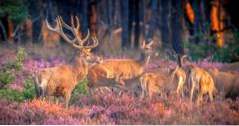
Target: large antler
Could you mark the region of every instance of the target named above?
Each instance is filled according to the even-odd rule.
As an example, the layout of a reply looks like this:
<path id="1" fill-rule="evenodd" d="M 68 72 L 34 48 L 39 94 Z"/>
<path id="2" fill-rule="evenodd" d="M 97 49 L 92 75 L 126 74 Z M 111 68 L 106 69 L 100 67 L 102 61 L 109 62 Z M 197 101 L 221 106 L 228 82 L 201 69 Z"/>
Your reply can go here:
<path id="1" fill-rule="evenodd" d="M 85 43 L 88 39 L 90 35 L 89 30 L 88 31 L 86 37 L 82 39 L 80 31 L 80 25 L 78 17 L 75 16 L 76 22 L 75 22 L 73 17 L 71 17 L 71 26 L 70 26 L 63 21 L 62 17 L 58 16 L 57 16 L 55 20 L 57 26 L 53 27 L 48 23 L 47 19 L 45 20 L 48 28 L 50 30 L 56 32 L 67 42 L 71 44 L 75 47 L 79 49 L 88 48 L 95 48 L 98 44 L 98 40 L 94 37 L 92 38 L 93 42 L 93 44 L 91 45 L 85 45 Z M 70 36 L 68 35 L 66 35 L 63 30 L 63 27 L 72 32 L 73 36 L 74 36 L 73 39 L 68 37 Z"/>

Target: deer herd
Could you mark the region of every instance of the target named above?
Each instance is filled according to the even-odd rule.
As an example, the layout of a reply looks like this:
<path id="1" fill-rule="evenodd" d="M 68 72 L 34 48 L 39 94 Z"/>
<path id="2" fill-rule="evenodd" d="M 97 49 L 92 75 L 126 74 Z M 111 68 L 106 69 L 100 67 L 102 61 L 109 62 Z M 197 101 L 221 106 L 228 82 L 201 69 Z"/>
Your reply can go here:
<path id="1" fill-rule="evenodd" d="M 35 75 L 37 97 L 60 96 L 64 98 L 66 107 L 68 107 L 72 92 L 78 82 L 84 79 L 88 79 L 89 81 L 88 85 L 91 96 L 94 92 L 93 89 L 101 87 L 116 87 L 124 90 L 126 86 L 131 84 L 126 82 L 133 79 L 137 80 L 137 84 L 141 87 L 141 97 L 143 100 L 147 95 L 150 99 L 157 95 L 164 96 L 170 95 L 174 90 L 179 96 L 184 97 L 187 90 L 191 87 L 191 91 L 188 91 L 190 95 L 190 99 L 192 102 L 195 92 L 197 92 L 197 103 L 202 102 L 204 95 L 208 94 L 210 101 L 213 101 L 215 95 L 222 91 L 225 97 L 234 92 L 236 96 L 239 89 L 239 76 L 230 72 L 222 72 L 217 69 L 206 70 L 197 66 L 187 62 L 185 66 L 180 67 L 178 66 L 173 69 L 162 70 L 162 68 L 155 69 L 149 72 L 148 73 L 145 69 L 149 62 L 150 58 L 154 51 L 152 50 L 153 41 L 147 44 L 143 41 L 140 45 L 141 58 L 139 60 L 129 59 L 104 59 L 91 53 L 92 49 L 96 48 L 99 43 L 96 37 L 90 35 L 89 30 L 85 37 L 83 37 L 80 31 L 80 25 L 78 17 L 71 17 L 71 26 L 64 22 L 62 18 L 59 16 L 55 19 L 56 24 L 53 28 L 46 19 L 46 24 L 48 29 L 57 33 L 68 43 L 79 50 L 79 55 L 75 58 L 75 62 L 72 64 L 67 64 L 39 70 Z M 65 29 L 71 32 L 72 37 L 66 34 Z M 187 58 L 184 56 L 180 59 L 183 61 Z M 110 80 L 115 83 L 106 82 Z"/>

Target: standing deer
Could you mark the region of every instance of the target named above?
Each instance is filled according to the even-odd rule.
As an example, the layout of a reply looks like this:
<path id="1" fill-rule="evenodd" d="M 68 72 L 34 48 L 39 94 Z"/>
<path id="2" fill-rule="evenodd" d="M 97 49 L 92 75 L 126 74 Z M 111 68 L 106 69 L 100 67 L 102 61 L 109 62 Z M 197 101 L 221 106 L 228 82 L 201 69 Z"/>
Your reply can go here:
<path id="1" fill-rule="evenodd" d="M 140 83 L 142 91 L 141 94 L 141 98 L 144 98 L 147 94 L 151 99 L 154 94 L 159 94 L 162 96 L 164 96 L 172 90 L 176 85 L 177 82 L 177 86 L 176 93 L 179 95 L 184 96 L 184 90 L 183 90 L 186 80 L 186 74 L 185 70 L 181 67 L 179 62 L 178 65 L 175 69 L 170 69 L 166 68 L 166 72 L 164 69 L 154 69 L 153 71 L 144 73 L 140 78 Z M 179 60 L 184 60 L 182 59 L 186 57 L 184 56 Z M 175 76 L 177 80 L 176 81 L 174 80 Z"/>
<path id="2" fill-rule="evenodd" d="M 77 83 L 79 81 L 83 79 L 87 76 L 89 64 L 87 64 L 93 60 L 94 60 L 94 56 L 90 53 L 91 49 L 97 47 L 98 43 L 98 39 L 92 38 L 93 42 L 91 45 L 85 45 L 85 44 L 89 37 L 89 30 L 86 37 L 82 39 L 80 32 L 80 26 L 79 19 L 75 16 L 76 21 L 76 25 L 72 16 L 71 18 L 71 26 L 67 25 L 62 19 L 59 15 L 55 20 L 56 22 L 56 26 L 54 27 L 50 26 L 50 25 L 46 19 L 46 24 L 48 29 L 57 33 L 68 43 L 69 43 L 74 47 L 80 50 L 80 54 L 79 56 L 75 58 L 75 62 L 72 66 L 67 64 L 49 68 L 46 68 L 38 72 L 36 76 L 36 87 L 38 95 L 39 96 L 63 96 L 65 103 L 66 107 L 68 107 L 68 104 L 71 97 L 71 94 Z M 63 28 L 65 28 L 70 31 L 71 31 L 74 36 L 73 40 L 70 38 L 64 33 Z"/>
<path id="3" fill-rule="evenodd" d="M 216 68 L 210 69 L 207 71 L 210 73 L 214 80 L 215 84 L 215 85 L 222 96 L 224 98 L 230 98 L 235 99 L 237 99 L 235 98 L 239 96 L 239 76 L 238 72 L 226 71 L 228 72 L 224 71 L 220 71 L 219 69 Z"/>
<path id="4" fill-rule="evenodd" d="M 195 88 L 196 90 L 197 88 L 199 93 L 198 94 L 197 101 L 198 105 L 203 99 L 203 96 L 206 94 L 208 94 L 211 102 L 212 100 L 213 102 L 213 96 L 216 91 L 217 93 L 217 90 L 215 86 L 214 81 L 211 75 L 205 70 L 201 68 L 193 66 L 194 67 L 191 67 L 189 75 L 189 81 L 190 81 L 192 88 L 191 86 L 190 99 L 192 101 Z"/>
<path id="5" fill-rule="evenodd" d="M 141 54 L 142 58 L 140 60 L 128 59 L 110 59 L 102 60 L 100 64 L 95 65 L 89 69 L 88 79 L 90 80 L 89 87 L 91 89 L 94 87 L 110 86 L 123 87 L 125 86 L 125 81 L 128 80 L 136 78 L 143 74 L 144 70 L 144 67 L 148 65 L 150 58 L 151 55 L 153 51 L 152 52 L 152 47 L 153 41 L 147 44 L 145 42 L 141 43 Z M 101 83 L 100 81 L 102 80 L 108 80 L 106 81 L 113 80 L 115 81 L 119 84 L 112 84 L 105 82 Z"/>

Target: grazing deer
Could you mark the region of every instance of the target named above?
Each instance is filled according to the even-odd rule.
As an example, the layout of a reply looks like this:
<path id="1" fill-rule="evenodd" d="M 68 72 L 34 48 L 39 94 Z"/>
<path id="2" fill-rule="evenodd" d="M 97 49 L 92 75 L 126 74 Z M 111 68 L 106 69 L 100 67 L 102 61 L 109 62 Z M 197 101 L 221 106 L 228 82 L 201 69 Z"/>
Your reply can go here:
<path id="1" fill-rule="evenodd" d="M 177 81 L 177 87 L 176 92 L 177 94 L 182 96 L 183 98 L 184 96 L 184 88 L 186 80 L 186 74 L 185 70 L 181 67 L 177 66 L 172 72 L 171 77 L 172 75 L 171 79 L 173 80 L 176 75 Z"/>
<path id="2" fill-rule="evenodd" d="M 188 77 L 188 84 L 192 85 L 191 86 L 190 97 L 191 102 L 193 100 L 194 92 L 195 89 L 199 90 L 198 91 L 197 101 L 198 105 L 203 99 L 203 96 L 207 94 L 209 95 L 210 101 L 213 101 L 213 97 L 217 92 L 217 88 L 215 86 L 215 81 L 214 81 L 212 76 L 205 70 L 193 64 L 187 60 L 185 59 L 188 58 L 187 55 L 184 55 L 180 60 L 182 63 L 188 65 L 183 67 L 182 67 Z"/>
<path id="3" fill-rule="evenodd" d="M 215 82 L 215 84 L 218 90 L 222 96 L 223 97 L 230 98 L 234 99 L 239 96 L 239 75 L 238 73 L 230 72 L 226 72 L 220 71 L 216 68 L 212 68 L 214 69 L 209 69 L 208 71 L 211 75 L 213 78 Z"/>
<path id="4" fill-rule="evenodd" d="M 211 102 L 212 100 L 213 102 L 213 94 L 217 92 L 217 90 L 215 86 L 214 81 L 212 77 L 208 72 L 201 68 L 195 66 L 191 66 L 191 68 L 189 74 L 189 83 L 190 81 L 192 88 L 191 86 L 190 100 L 192 101 L 195 88 L 196 90 L 197 88 L 199 93 L 197 99 L 197 103 L 199 103 L 203 100 L 203 96 L 206 94 L 208 94 Z"/>
<path id="5" fill-rule="evenodd" d="M 163 96 L 164 96 L 170 92 L 170 91 L 175 89 L 175 87 L 177 82 L 177 87 L 176 92 L 179 96 L 181 93 L 182 97 L 184 95 L 183 88 L 185 84 L 186 80 L 186 74 L 183 68 L 177 66 L 175 69 L 168 70 L 168 68 L 166 72 L 164 69 L 156 69 L 150 72 L 147 72 L 143 74 L 140 78 L 140 83 L 142 91 L 141 96 L 141 98 L 145 97 L 145 94 L 149 95 L 149 96 L 151 99 L 154 94 L 159 94 Z M 173 79 L 176 77 L 177 81 Z"/>
<path id="6" fill-rule="evenodd" d="M 165 90 L 170 81 L 169 77 L 165 74 L 162 73 L 158 71 L 156 73 L 156 71 L 154 72 L 148 72 L 143 74 L 140 78 L 140 83 L 142 91 L 141 96 L 141 98 L 144 98 L 146 94 L 147 95 L 148 95 L 150 99 L 154 96 L 153 95 L 157 94 L 158 95 L 164 96 L 166 94 L 166 90 Z"/>
<path id="7" fill-rule="evenodd" d="M 154 70 L 151 72 L 144 73 L 140 78 L 140 83 L 142 91 L 141 96 L 142 99 L 145 95 L 146 94 L 148 94 L 150 98 L 151 98 L 153 94 L 159 94 L 164 95 L 167 93 L 168 89 L 171 90 L 174 88 L 175 84 L 176 83 L 177 83 L 177 87 L 176 92 L 178 95 L 182 94 L 182 98 L 184 96 L 184 92 L 183 90 L 186 80 L 186 74 L 185 70 L 181 67 L 178 67 L 181 65 L 179 65 L 174 69 L 169 70 L 168 67 L 166 72 L 164 69 L 158 69 Z M 175 81 L 174 80 L 174 79 L 176 75 L 177 82 Z M 182 59 L 186 57 L 184 56 L 179 60 L 184 60 Z"/>
<path id="8" fill-rule="evenodd" d="M 36 87 L 38 95 L 39 96 L 63 96 L 65 103 L 66 107 L 68 107 L 68 104 L 71 97 L 71 94 L 77 83 L 79 81 L 83 79 L 87 76 L 89 64 L 87 64 L 96 58 L 90 53 L 91 49 L 97 47 L 98 43 L 98 39 L 92 38 L 93 42 L 91 45 L 85 45 L 85 44 L 89 37 L 89 31 L 85 38 L 82 38 L 80 34 L 80 26 L 79 19 L 75 16 L 76 21 L 76 25 L 72 16 L 71 18 L 71 26 L 70 26 L 65 23 L 64 22 L 60 16 L 59 15 L 56 19 L 56 26 L 54 27 L 50 26 L 50 25 L 46 19 L 46 24 L 48 29 L 57 33 L 68 43 L 69 43 L 74 47 L 80 50 L 80 54 L 79 56 L 75 58 L 75 63 L 72 65 L 62 65 L 50 68 L 46 68 L 38 72 L 36 76 Z M 71 31 L 74 36 L 74 37 L 75 38 L 71 39 L 64 33 L 63 28 L 65 28 L 70 31 Z"/>
<path id="9" fill-rule="evenodd" d="M 152 55 L 152 47 L 153 41 L 147 44 L 145 42 L 142 42 L 140 47 L 141 51 L 142 55 L 141 53 L 142 58 L 140 60 L 128 59 L 110 59 L 102 60 L 101 63 L 95 65 L 89 69 L 89 71 L 88 78 L 90 82 L 89 85 L 90 89 L 94 87 L 110 86 L 123 87 L 125 86 L 125 81 L 128 80 L 136 78 L 143 74 L 144 70 L 144 67 L 148 65 L 150 58 L 151 53 Z M 102 80 L 113 80 L 117 82 L 118 83 L 117 85 L 107 84 L 105 82 L 103 83 L 99 82 Z"/>

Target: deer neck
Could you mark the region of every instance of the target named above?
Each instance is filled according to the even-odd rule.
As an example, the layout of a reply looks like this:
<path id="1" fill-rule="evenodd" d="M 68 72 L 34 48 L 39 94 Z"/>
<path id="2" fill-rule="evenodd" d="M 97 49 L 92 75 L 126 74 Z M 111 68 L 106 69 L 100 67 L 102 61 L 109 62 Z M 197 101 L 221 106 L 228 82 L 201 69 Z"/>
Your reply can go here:
<path id="1" fill-rule="evenodd" d="M 76 63 L 74 65 L 73 70 L 76 75 L 76 77 L 78 81 L 83 79 L 87 76 L 88 72 L 88 68 L 89 68 L 87 61 L 83 58 L 79 58 L 81 59 L 77 59 Z"/>
<path id="2" fill-rule="evenodd" d="M 141 53 L 140 56 L 140 57 L 139 61 L 142 66 L 148 66 L 150 59 L 150 55 L 146 55 L 145 53 Z"/>

